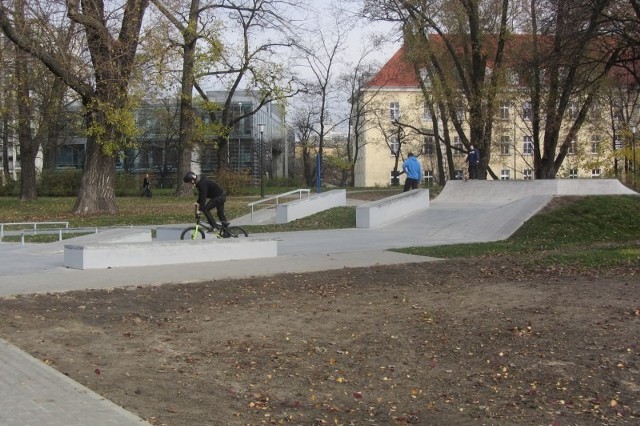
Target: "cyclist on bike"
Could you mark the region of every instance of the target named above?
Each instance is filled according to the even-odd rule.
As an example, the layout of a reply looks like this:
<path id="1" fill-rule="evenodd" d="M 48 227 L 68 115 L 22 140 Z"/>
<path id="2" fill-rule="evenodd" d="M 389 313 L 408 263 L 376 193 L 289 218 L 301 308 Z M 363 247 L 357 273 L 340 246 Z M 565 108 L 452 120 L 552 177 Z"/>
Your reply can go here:
<path id="1" fill-rule="evenodd" d="M 190 183 L 196 187 L 199 193 L 198 200 L 195 205 L 204 215 L 213 229 L 217 228 L 216 222 L 211 212 L 212 208 L 216 208 L 217 214 L 223 226 L 229 226 L 224 210 L 224 206 L 226 201 L 226 193 L 220 185 L 204 176 L 197 176 L 194 172 L 190 171 L 182 178 L 185 183 Z"/>

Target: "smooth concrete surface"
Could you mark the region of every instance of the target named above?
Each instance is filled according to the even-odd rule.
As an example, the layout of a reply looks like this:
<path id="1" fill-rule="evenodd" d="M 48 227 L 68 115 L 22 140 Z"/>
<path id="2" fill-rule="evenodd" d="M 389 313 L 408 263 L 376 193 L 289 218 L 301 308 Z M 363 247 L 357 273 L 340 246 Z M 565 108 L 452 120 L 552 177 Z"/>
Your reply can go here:
<path id="1" fill-rule="evenodd" d="M 346 206 L 346 189 L 337 189 L 314 195 L 278 205 L 276 207 L 276 224 L 283 224 L 317 213 L 336 207 Z"/>
<path id="2" fill-rule="evenodd" d="M 401 193 L 379 200 L 362 204 L 356 208 L 356 228 L 373 228 L 380 227 L 389 223 L 397 221 L 403 217 L 410 216 L 429 207 L 430 201 L 429 190 L 419 189 Z"/>
<path id="3" fill-rule="evenodd" d="M 278 240 L 278 257 L 188 264 L 128 267 L 102 270 L 80 270 L 64 268 L 61 250 L 43 247 L 49 244 L 22 246 L 0 242 L 0 296 L 13 297 L 20 294 L 61 292 L 73 290 L 222 280 L 255 276 L 266 276 L 289 272 L 298 273 L 355 267 L 435 261 L 435 259 L 390 252 L 388 248 L 449 244 L 463 242 L 492 241 L 506 238 L 556 195 L 636 194 L 615 181 L 599 180 L 578 180 L 567 183 L 563 181 L 451 181 L 427 209 L 378 228 L 260 234 L 259 238 Z M 23 352 L 0 339 L 0 377 L 1 425 L 124 425 L 145 424 L 140 419 L 98 396 Z M 251 219 L 239 218 L 231 222 L 242 226 Z"/>
<path id="4" fill-rule="evenodd" d="M 241 260 L 273 257 L 277 256 L 277 240 L 257 239 L 240 238 L 232 239 L 179 240 L 170 242 L 132 243 L 76 244 L 69 244 L 65 246 L 64 257 L 64 267 L 83 270 L 90 269 L 105 269 L 138 266 L 148 267 L 162 265 L 172 265 L 198 262 L 220 262 L 232 260 Z"/>

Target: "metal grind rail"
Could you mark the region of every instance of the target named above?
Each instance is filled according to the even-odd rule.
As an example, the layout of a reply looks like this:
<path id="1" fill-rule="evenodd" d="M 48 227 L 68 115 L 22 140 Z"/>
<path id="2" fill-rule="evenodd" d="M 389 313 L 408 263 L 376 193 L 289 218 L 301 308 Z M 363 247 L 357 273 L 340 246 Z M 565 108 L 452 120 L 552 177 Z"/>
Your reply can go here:
<path id="1" fill-rule="evenodd" d="M 47 226 L 50 228 L 40 228 L 40 231 L 47 230 L 52 230 L 51 226 L 61 226 L 64 228 L 54 228 L 57 229 L 69 229 L 69 221 L 56 221 L 54 222 L 20 222 L 4 223 L 0 223 L 0 239 L 5 236 L 5 231 L 9 233 L 13 232 L 13 236 L 19 232 L 27 230 L 27 229 L 33 232 L 39 232 L 38 226 Z M 17 228 L 19 229 L 12 229 Z"/>
<path id="2" fill-rule="evenodd" d="M 279 205 L 279 198 L 290 197 L 291 195 L 298 194 L 300 200 L 305 193 L 308 198 L 310 194 L 310 189 L 297 189 L 288 192 L 269 197 L 247 204 L 251 209 L 251 220 L 253 221 L 254 206 L 263 203 L 275 200 L 275 205 Z"/>

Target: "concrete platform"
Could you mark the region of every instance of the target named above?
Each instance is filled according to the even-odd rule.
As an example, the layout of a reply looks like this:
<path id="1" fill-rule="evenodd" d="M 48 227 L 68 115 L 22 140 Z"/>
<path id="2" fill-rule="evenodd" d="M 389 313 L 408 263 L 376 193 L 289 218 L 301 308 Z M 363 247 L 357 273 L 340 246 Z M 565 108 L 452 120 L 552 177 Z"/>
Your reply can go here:
<path id="1" fill-rule="evenodd" d="M 138 266 L 151 266 L 206 262 L 219 262 L 223 261 L 275 257 L 277 253 L 277 244 L 276 240 L 258 239 L 231 239 L 180 240 L 168 242 L 134 243 L 76 244 L 69 244 L 65 246 L 64 255 L 64 267 L 76 269 L 105 269 Z"/>

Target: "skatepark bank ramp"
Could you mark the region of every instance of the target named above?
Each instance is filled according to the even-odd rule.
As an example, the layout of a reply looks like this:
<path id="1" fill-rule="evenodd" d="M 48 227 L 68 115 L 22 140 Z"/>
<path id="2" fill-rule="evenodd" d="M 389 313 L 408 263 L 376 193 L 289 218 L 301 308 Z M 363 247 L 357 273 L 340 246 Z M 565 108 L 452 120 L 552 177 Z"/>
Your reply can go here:
<path id="1" fill-rule="evenodd" d="M 428 245 L 494 241 L 506 239 L 556 196 L 619 195 L 640 195 L 613 179 L 578 179 L 572 180 L 490 181 L 486 180 L 448 181 L 441 193 L 430 203 L 430 207 L 425 211 L 415 215 L 410 220 L 404 219 L 405 223 L 424 233 Z"/>

